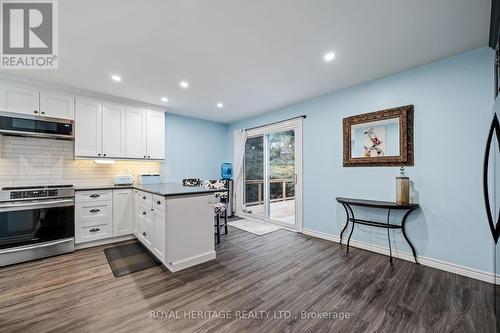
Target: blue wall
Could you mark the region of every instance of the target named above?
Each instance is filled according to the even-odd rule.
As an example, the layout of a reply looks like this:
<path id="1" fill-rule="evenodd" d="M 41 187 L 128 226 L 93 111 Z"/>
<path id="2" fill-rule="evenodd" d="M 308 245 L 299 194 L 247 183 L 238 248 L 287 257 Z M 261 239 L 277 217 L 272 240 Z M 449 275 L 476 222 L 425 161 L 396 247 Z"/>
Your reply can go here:
<path id="1" fill-rule="evenodd" d="M 165 162 L 162 166 L 162 182 L 181 182 L 183 178 L 192 178 L 215 179 L 220 178 L 220 164 L 227 161 L 229 158 L 227 154 L 227 125 L 219 123 L 181 116 L 171 113 L 167 113 L 166 118 L 166 158 Z"/>
<path id="2" fill-rule="evenodd" d="M 492 114 L 493 94 L 493 64 L 494 52 L 486 47 L 477 50 L 382 78 L 278 110 L 261 116 L 231 124 L 228 133 L 228 140 L 232 140 L 232 130 L 240 128 L 261 125 L 306 113 L 303 132 L 304 188 L 304 228 L 338 236 L 345 219 L 345 214 L 341 206 L 335 204 L 335 196 L 358 197 L 391 201 L 395 199 L 395 178 L 398 174 L 398 168 L 385 167 L 371 168 L 343 168 L 342 163 L 342 121 L 344 117 L 413 103 L 415 107 L 415 167 L 407 167 L 407 173 L 414 182 L 421 209 L 410 217 L 407 226 L 409 236 L 416 246 L 418 255 L 485 271 L 493 271 L 493 247 L 486 221 L 482 192 L 482 168 L 484 147 Z M 359 227 L 353 235 L 354 239 L 387 247 L 387 236 L 385 231 L 367 227 Z M 394 231 L 392 238 L 398 250 L 410 252 L 399 231 Z M 230 144 L 227 152 L 233 152 Z"/>

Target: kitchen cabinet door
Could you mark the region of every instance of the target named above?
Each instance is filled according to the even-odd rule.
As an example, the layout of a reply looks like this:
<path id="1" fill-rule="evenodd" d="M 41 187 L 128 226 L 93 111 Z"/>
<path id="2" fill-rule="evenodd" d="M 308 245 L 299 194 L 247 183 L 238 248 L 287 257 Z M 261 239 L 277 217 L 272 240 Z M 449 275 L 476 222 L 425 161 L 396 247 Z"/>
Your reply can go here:
<path id="1" fill-rule="evenodd" d="M 125 105 L 103 102 L 102 111 L 102 157 L 110 157 L 121 158 L 125 157 Z"/>
<path id="2" fill-rule="evenodd" d="M 165 116 L 164 112 L 154 111 L 147 111 L 147 159 L 165 159 Z"/>
<path id="3" fill-rule="evenodd" d="M 113 190 L 113 237 L 114 237 L 132 234 L 134 231 L 134 193 L 132 189 L 124 189 L 120 190 Z"/>
<path id="4" fill-rule="evenodd" d="M 77 98 L 76 101 L 75 126 L 75 156 L 80 157 L 100 157 L 102 152 L 102 106 L 101 101 L 89 99 Z"/>
<path id="5" fill-rule="evenodd" d="M 43 116 L 55 118 L 66 119 L 74 120 L 75 108 L 75 100 L 74 96 L 64 94 L 56 92 L 46 91 L 40 91 L 40 114 Z"/>
<path id="6" fill-rule="evenodd" d="M 146 110 L 139 108 L 127 106 L 126 109 L 125 126 L 125 154 L 127 158 L 139 158 L 143 159 L 147 157 L 146 146 Z"/>
<path id="7" fill-rule="evenodd" d="M 165 255 L 166 243 L 166 220 L 165 213 L 160 210 L 155 208 L 153 211 L 154 231 L 153 248 L 154 254 L 160 258 L 163 263 L 166 257 Z"/>
<path id="8" fill-rule="evenodd" d="M 0 110 L 9 112 L 33 115 L 39 115 L 39 90 L 28 86 L 0 82 Z"/>

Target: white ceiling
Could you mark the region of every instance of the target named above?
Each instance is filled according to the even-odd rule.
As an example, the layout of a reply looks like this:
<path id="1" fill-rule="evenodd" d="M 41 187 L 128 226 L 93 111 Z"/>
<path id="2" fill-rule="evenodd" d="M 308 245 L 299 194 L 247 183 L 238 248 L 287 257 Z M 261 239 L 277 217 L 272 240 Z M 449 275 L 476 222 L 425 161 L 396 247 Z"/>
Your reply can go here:
<path id="1" fill-rule="evenodd" d="M 12 74 L 48 82 L 76 87 L 160 105 L 162 95 L 170 99 L 166 105 L 176 113 L 223 122 L 231 122 L 422 64 L 487 45 L 491 0 L 343 0 L 197 0 L 150 0 L 146 1 L 118 0 L 61 0 L 60 5 L 60 61 L 58 70 L 7 72 Z M 336 53 L 336 59 L 327 65 L 323 60 L 324 53 L 330 50 Z M 112 82 L 111 73 L 119 73 L 124 80 L 120 83 Z M 180 80 L 187 80 L 192 87 L 183 91 L 179 86 Z M 220 101 L 224 103 L 224 109 L 218 109 L 215 104 Z"/>

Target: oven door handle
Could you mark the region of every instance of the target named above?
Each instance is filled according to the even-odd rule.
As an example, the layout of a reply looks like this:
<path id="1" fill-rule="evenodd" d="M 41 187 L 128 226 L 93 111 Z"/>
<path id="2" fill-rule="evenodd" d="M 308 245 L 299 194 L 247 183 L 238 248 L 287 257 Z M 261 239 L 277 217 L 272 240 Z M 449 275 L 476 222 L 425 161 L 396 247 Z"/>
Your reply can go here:
<path id="1" fill-rule="evenodd" d="M 74 205 L 74 199 L 63 199 L 59 200 L 54 200 L 46 201 L 32 202 L 10 203 L 0 203 L 0 212 L 8 210 L 20 210 L 33 209 L 46 208 L 57 207 L 70 206 Z"/>
<path id="2" fill-rule="evenodd" d="M 42 243 L 33 245 L 17 247 L 8 249 L 0 250 L 0 254 L 10 253 L 15 252 L 30 250 L 40 248 L 47 247 L 60 244 L 69 242 L 73 242 L 75 240 L 72 238 L 67 238 L 69 239 L 64 239 L 51 242 Z"/>

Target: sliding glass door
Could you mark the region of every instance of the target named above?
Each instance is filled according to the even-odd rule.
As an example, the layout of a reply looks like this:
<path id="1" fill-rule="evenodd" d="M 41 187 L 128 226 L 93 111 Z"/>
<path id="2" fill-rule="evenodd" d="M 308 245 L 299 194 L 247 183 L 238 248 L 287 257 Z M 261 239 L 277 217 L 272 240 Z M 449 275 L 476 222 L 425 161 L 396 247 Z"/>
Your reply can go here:
<path id="1" fill-rule="evenodd" d="M 244 213 L 278 224 L 297 229 L 301 229 L 301 217 L 297 211 L 302 202 L 298 202 L 297 192 L 301 193 L 299 188 L 301 176 L 301 120 L 299 121 L 292 121 L 272 126 L 267 126 L 249 131 L 245 146 L 244 171 Z"/>
<path id="2" fill-rule="evenodd" d="M 296 175 L 295 170 L 295 130 L 289 130 L 285 131 L 267 134 L 268 153 L 268 176 L 269 198 L 268 202 L 269 212 L 268 217 L 273 220 L 289 224 L 295 224 L 295 179 Z"/>
<path id="3" fill-rule="evenodd" d="M 265 194 L 264 167 L 264 136 L 262 135 L 253 137 L 249 137 L 246 142 L 245 147 L 245 159 L 244 170 L 245 174 L 244 203 L 245 203 L 244 210 L 247 213 L 260 217 L 265 217 L 265 202 L 264 198 Z"/>

